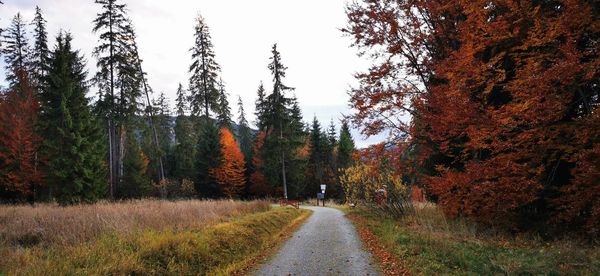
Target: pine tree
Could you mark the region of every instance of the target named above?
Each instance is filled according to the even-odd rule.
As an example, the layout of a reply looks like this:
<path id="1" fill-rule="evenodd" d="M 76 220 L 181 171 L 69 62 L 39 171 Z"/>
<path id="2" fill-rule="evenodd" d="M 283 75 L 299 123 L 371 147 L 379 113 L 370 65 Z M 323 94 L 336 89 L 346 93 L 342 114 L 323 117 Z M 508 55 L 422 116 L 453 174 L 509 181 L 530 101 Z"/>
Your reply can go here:
<path id="1" fill-rule="evenodd" d="M 46 26 L 46 21 L 43 17 L 42 11 L 37 5 L 35 14 L 34 19 L 31 24 L 34 26 L 34 43 L 32 51 L 31 69 L 32 75 L 32 81 L 39 91 L 42 88 L 44 79 L 47 74 L 49 63 L 49 57 L 50 53 L 48 47 L 47 35 Z"/>
<path id="2" fill-rule="evenodd" d="M 231 130 L 231 116 L 232 118 L 231 109 L 227 97 L 227 95 L 223 81 L 220 79 L 218 84 L 219 90 L 219 97 L 217 103 L 217 123 L 220 128 L 225 127 Z"/>
<path id="3" fill-rule="evenodd" d="M 338 149 L 337 162 L 339 168 L 347 168 L 351 166 L 353 162 L 353 155 L 355 151 L 355 145 L 353 139 L 351 135 L 349 126 L 347 120 L 343 120 L 342 123 L 338 145 Z"/>
<path id="4" fill-rule="evenodd" d="M 205 22 L 204 18 L 199 15 L 196 20 L 195 33 L 195 45 L 191 48 L 192 58 L 192 63 L 189 70 L 192 74 L 189 81 L 189 90 L 191 94 L 191 99 L 192 115 L 199 116 L 203 114 L 206 118 L 210 118 L 210 111 L 218 112 L 219 91 L 217 87 L 217 76 L 220 69 L 216 61 L 208 25 Z"/>
<path id="5" fill-rule="evenodd" d="M 234 136 L 228 128 L 223 127 L 220 131 L 221 157 L 220 165 L 217 167 L 210 170 L 211 175 L 219 184 L 223 194 L 229 198 L 238 198 L 246 186 L 245 171 L 246 164 L 242 153 Z"/>
<path id="6" fill-rule="evenodd" d="M 51 54 L 46 80 L 47 86 L 40 95 L 43 102 L 40 123 L 44 140 L 42 153 L 47 161 L 48 185 L 56 192 L 55 197 L 62 203 L 93 202 L 105 196 L 107 185 L 105 175 L 104 152 L 105 148 L 98 122 L 92 115 L 86 95 L 87 91 L 85 64 L 79 53 L 71 48 L 71 35 L 60 33 L 57 39 L 57 43 L 54 50 Z"/>
<path id="7" fill-rule="evenodd" d="M 196 147 L 197 137 L 193 129 L 193 124 L 189 117 L 185 115 L 189 105 L 188 98 L 182 85 L 180 84 L 177 91 L 176 105 L 177 109 L 177 116 L 174 129 L 175 139 L 176 143 L 174 153 L 174 163 L 173 176 L 177 179 L 185 179 L 192 180 L 197 177 L 195 170 Z"/>
<path id="8" fill-rule="evenodd" d="M 30 66 L 28 58 L 30 51 L 26 31 L 26 26 L 19 12 L 16 14 L 7 30 L 5 30 L 2 36 L 2 42 L 3 46 L 2 51 L 6 65 L 6 78 L 11 86 L 16 86 L 19 79 L 16 74 L 20 71 L 29 72 Z"/>

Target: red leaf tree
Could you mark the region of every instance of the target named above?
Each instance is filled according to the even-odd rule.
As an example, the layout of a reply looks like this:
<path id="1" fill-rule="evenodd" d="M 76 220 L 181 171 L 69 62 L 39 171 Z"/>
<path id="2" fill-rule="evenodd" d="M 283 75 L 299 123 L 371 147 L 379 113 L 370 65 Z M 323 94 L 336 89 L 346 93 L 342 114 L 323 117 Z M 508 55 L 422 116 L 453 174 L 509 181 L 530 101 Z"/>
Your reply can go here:
<path id="1" fill-rule="evenodd" d="M 28 82 L 25 72 L 18 72 L 19 79 L 18 86 L 4 94 L 0 100 L 0 188 L 9 195 L 17 197 L 16 199 L 22 199 L 34 195 L 36 185 L 40 184 L 42 180 L 42 173 L 37 169 L 38 165 L 37 154 L 41 140 L 35 131 L 35 126 L 37 121 L 39 106 L 32 89 Z"/>
<path id="2" fill-rule="evenodd" d="M 550 222 L 558 227 L 586 225 L 589 232 L 600 233 L 598 201 L 600 197 L 600 166 L 597 160 L 600 137 L 600 52 L 598 48 L 600 33 L 600 10 L 594 2 L 573 0 L 550 1 L 401 1 L 367 0 L 349 6 L 348 13 L 350 23 L 346 31 L 356 39 L 356 45 L 373 53 L 375 65 L 366 73 L 358 75 L 360 86 L 353 90 L 351 100 L 357 112 L 353 118 L 368 135 L 388 129 L 395 129 L 398 137 L 410 139 L 413 158 L 404 160 L 416 164 L 420 182 L 425 185 L 448 214 L 456 216 L 471 216 L 483 222 L 516 228 L 547 227 Z M 412 118 L 410 126 L 401 119 L 407 112 Z"/>
<path id="3" fill-rule="evenodd" d="M 222 159 L 219 167 L 211 170 L 212 175 L 220 185 L 223 192 L 228 198 L 238 198 L 246 185 L 245 174 L 245 160 L 240 148 L 231 132 L 228 128 L 221 128 L 220 132 L 221 136 L 220 140 L 221 146 L 221 151 Z"/>

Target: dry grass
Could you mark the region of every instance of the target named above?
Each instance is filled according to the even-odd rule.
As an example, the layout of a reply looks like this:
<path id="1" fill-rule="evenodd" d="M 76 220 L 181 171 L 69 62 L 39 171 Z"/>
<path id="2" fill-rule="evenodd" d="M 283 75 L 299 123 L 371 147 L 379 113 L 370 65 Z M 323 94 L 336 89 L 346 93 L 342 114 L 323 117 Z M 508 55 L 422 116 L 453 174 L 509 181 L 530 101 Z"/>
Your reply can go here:
<path id="1" fill-rule="evenodd" d="M 237 201 L 205 201 L 193 200 L 183 201 L 140 200 L 117 203 L 104 202 L 92 205 L 80 205 L 64 207 L 49 204 L 33 206 L 0 206 L 0 246 L 15 247 L 26 247 L 35 245 L 44 246 L 65 246 L 93 241 L 102 235 L 108 233 L 125 234 L 140 230 L 182 230 L 198 228 L 221 222 L 228 218 L 258 211 L 267 211 L 271 205 L 266 201 L 241 202 Z"/>
<path id="2" fill-rule="evenodd" d="M 446 217 L 440 208 L 431 203 L 416 203 L 408 214 L 400 218 L 394 219 L 363 208 L 349 210 L 350 215 L 359 218 L 354 220 L 359 226 L 368 228 L 388 251 L 400 259 L 405 267 L 411 274 L 424 275 L 492 275 L 500 274 L 511 275 L 600 275 L 600 247 L 577 239 L 563 238 L 552 241 L 544 240 L 532 233 L 513 234 L 484 228 L 466 219 L 451 219 Z"/>

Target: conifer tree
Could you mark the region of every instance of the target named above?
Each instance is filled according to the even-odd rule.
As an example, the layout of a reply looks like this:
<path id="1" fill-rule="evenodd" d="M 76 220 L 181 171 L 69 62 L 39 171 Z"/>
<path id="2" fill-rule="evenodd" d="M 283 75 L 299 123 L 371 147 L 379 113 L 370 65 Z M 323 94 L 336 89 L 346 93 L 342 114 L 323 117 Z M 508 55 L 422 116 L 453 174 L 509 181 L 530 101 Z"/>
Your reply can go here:
<path id="1" fill-rule="evenodd" d="M 30 66 L 28 58 L 30 53 L 26 31 L 26 25 L 23 20 L 20 13 L 17 13 L 8 29 L 4 30 L 2 37 L 2 42 L 3 46 L 2 51 L 6 65 L 6 78 L 11 86 L 16 86 L 19 79 L 16 74 L 20 71 L 29 72 Z"/>
<path id="2" fill-rule="evenodd" d="M 225 127 L 231 129 L 231 116 L 232 118 L 231 109 L 227 97 L 227 95 L 223 81 L 220 79 L 218 84 L 219 90 L 219 97 L 217 103 L 217 123 L 220 128 Z"/>
<path id="3" fill-rule="evenodd" d="M 221 152 L 220 135 L 219 130 L 214 123 L 209 121 L 203 124 L 199 136 L 196 148 L 196 169 L 197 177 L 195 183 L 195 187 L 200 196 L 205 198 L 212 197 L 218 197 L 222 194 L 219 185 L 214 177 L 210 172 L 214 169 L 219 167 L 221 162 Z"/>
<path id="4" fill-rule="evenodd" d="M 42 153 L 47 161 L 48 183 L 52 190 L 57 191 L 55 195 L 59 202 L 64 203 L 93 202 L 103 197 L 107 189 L 105 165 L 104 160 L 105 148 L 98 122 L 91 113 L 87 93 L 85 64 L 78 51 L 72 50 L 71 45 L 71 34 L 62 34 L 58 36 L 56 46 L 50 57 L 50 64 L 45 82 L 48 86 L 40 94 L 43 103 L 40 121 L 44 140 Z"/>
<path id="5" fill-rule="evenodd" d="M 49 53 L 47 37 L 46 25 L 46 21 L 43 17 L 42 11 L 37 5 L 36 8 L 35 15 L 32 24 L 34 27 L 34 43 L 32 51 L 31 69 L 32 77 L 32 81 L 39 91 L 42 88 L 43 82 L 48 70 L 49 62 Z"/>
<path id="6" fill-rule="evenodd" d="M 218 112 L 219 89 L 217 87 L 217 78 L 220 68 L 216 61 L 208 25 L 205 22 L 204 18 L 200 15 L 196 18 L 195 35 L 194 33 L 195 41 L 194 45 L 190 50 L 192 54 L 192 63 L 188 71 L 192 74 L 189 80 L 189 88 L 191 100 L 192 115 L 197 116 L 203 115 L 208 119 L 210 116 L 210 111 Z"/>
<path id="7" fill-rule="evenodd" d="M 338 145 L 338 149 L 337 162 L 339 168 L 347 168 L 351 166 L 353 162 L 352 157 L 355 151 L 355 145 L 353 139 L 351 135 L 349 126 L 347 120 L 343 120 L 342 123 Z"/>
<path id="8" fill-rule="evenodd" d="M 257 99 L 255 102 L 255 115 L 257 119 L 256 124 L 259 130 L 264 130 L 266 127 L 266 110 L 267 106 L 265 90 L 262 81 L 261 82 L 257 91 Z"/>
<path id="9" fill-rule="evenodd" d="M 133 132 L 128 132 L 126 140 L 126 151 L 124 155 L 124 171 L 122 184 L 117 193 L 117 196 L 124 199 L 129 198 L 140 198 L 149 195 L 151 187 L 151 181 L 148 175 L 148 166 L 151 162 L 142 150 L 137 138 Z"/>
<path id="10" fill-rule="evenodd" d="M 196 145 L 197 137 L 193 129 L 193 124 L 189 117 L 185 115 L 189 108 L 189 103 L 188 98 L 182 85 L 179 84 L 176 101 L 177 112 L 177 116 L 174 129 L 175 139 L 176 143 L 174 153 L 174 166 L 173 173 L 174 177 L 181 180 L 184 179 L 192 180 L 196 178 L 195 168 L 196 150 L 195 143 Z"/>
<path id="11" fill-rule="evenodd" d="M 109 151 L 110 185 L 109 193 L 112 199 L 117 189 L 117 184 L 122 180 L 124 168 L 123 161 L 126 144 L 126 124 L 129 117 L 135 115 L 138 110 L 138 104 L 136 100 L 141 94 L 140 88 L 142 77 L 138 67 L 139 58 L 135 50 L 135 33 L 127 16 L 125 4 L 120 4 L 115 0 L 96 0 L 95 3 L 101 5 L 101 11 L 93 21 L 94 25 L 93 31 L 99 35 L 99 45 L 95 48 L 93 53 L 97 60 L 98 72 L 94 79 L 99 88 L 100 98 L 96 105 L 100 115 L 106 118 L 108 126 Z"/>
<path id="12" fill-rule="evenodd" d="M 242 153 L 244 154 L 248 170 L 251 166 L 252 146 L 253 135 L 248 122 L 245 116 L 245 112 L 244 110 L 242 98 L 238 96 L 238 110 L 239 114 L 238 123 L 238 139 Z"/>

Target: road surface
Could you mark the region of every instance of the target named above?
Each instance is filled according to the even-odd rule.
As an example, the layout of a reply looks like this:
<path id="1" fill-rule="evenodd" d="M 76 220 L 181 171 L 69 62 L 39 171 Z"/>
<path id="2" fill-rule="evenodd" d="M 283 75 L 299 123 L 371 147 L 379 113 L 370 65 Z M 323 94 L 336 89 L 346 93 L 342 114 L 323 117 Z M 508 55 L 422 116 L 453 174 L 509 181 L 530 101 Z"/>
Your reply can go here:
<path id="1" fill-rule="evenodd" d="M 254 272 L 255 275 L 374 275 L 379 275 L 372 260 L 372 256 L 363 249 L 354 227 L 341 211 L 332 208 L 316 207 L 305 207 L 314 211 L 304 224 L 271 260 Z"/>

